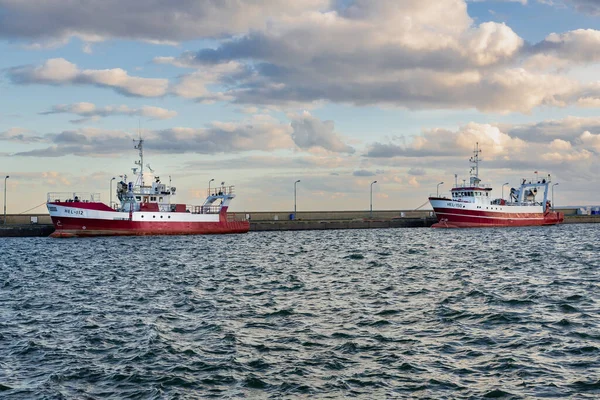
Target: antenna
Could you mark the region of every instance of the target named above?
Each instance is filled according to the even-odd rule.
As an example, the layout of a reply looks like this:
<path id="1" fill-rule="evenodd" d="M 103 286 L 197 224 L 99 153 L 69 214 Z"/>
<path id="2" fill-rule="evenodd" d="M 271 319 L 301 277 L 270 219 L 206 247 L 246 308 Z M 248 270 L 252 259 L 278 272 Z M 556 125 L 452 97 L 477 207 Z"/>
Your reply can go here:
<path id="1" fill-rule="evenodd" d="M 151 173 L 154 173 L 154 171 L 151 167 L 150 164 L 146 164 L 146 166 Z"/>

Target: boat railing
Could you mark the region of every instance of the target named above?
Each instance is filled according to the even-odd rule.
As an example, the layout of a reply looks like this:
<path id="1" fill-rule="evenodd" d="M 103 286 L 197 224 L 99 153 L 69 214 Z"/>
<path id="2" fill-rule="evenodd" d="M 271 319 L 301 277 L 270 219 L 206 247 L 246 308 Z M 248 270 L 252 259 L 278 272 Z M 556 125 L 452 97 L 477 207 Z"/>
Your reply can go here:
<path id="1" fill-rule="evenodd" d="M 234 193 L 234 186 L 221 186 L 217 187 L 211 188 L 207 190 L 207 196 L 214 196 L 229 195 L 233 195 Z"/>
<path id="2" fill-rule="evenodd" d="M 100 193 L 78 192 L 49 192 L 47 195 L 47 203 L 60 202 L 100 202 Z"/>
<path id="3" fill-rule="evenodd" d="M 194 214 L 219 214 L 221 209 L 220 205 L 201 206 L 193 205 L 187 205 L 186 207 L 186 211 L 188 211 Z"/>
<path id="4" fill-rule="evenodd" d="M 544 204 L 541 202 L 508 202 L 507 200 L 506 205 L 511 206 L 541 206 Z"/>
<path id="5" fill-rule="evenodd" d="M 430 193 L 429 196 L 431 198 L 435 198 L 451 200 L 452 199 L 448 193 Z"/>
<path id="6" fill-rule="evenodd" d="M 453 188 L 471 188 L 474 186 L 467 182 L 463 182 L 465 183 L 458 183 L 453 185 Z M 479 183 L 481 184 L 476 185 L 476 188 L 485 189 L 493 187 L 490 185 L 492 184 L 483 184 Z"/>

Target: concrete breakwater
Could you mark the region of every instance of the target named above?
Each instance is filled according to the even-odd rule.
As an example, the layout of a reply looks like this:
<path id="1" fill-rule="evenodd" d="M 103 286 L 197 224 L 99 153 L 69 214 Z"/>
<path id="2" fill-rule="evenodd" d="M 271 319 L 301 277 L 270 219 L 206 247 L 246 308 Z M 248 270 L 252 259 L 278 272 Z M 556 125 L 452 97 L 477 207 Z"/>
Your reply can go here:
<path id="1" fill-rule="evenodd" d="M 388 228 L 400 228 L 429 227 L 437 221 L 434 217 L 425 217 L 421 218 L 398 218 L 383 220 L 302 220 L 280 221 L 251 221 L 250 227 L 250 231 L 303 230 L 349 229 L 365 229 Z"/>
<path id="2" fill-rule="evenodd" d="M 55 230 L 53 224 L 33 224 L 25 225 L 17 224 L 15 225 L 0 225 L 0 237 L 45 237 L 50 235 Z"/>

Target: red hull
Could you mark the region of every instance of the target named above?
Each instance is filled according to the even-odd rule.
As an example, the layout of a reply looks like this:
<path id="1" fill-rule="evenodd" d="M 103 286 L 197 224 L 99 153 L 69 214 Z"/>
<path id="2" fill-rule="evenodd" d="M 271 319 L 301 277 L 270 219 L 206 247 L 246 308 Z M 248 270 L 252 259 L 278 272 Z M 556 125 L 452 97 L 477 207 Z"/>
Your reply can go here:
<path id="1" fill-rule="evenodd" d="M 554 225 L 562 223 L 564 219 L 564 214 L 559 212 L 535 213 L 498 213 L 468 210 L 461 210 L 445 208 L 434 209 L 438 222 L 431 226 L 435 228 L 460 228 L 483 227 L 506 227 Z"/>
<path id="2" fill-rule="evenodd" d="M 245 233 L 249 231 L 250 225 L 249 221 L 192 222 L 142 222 L 123 220 L 110 220 L 57 217 L 51 217 L 56 231 L 50 237 L 79 237 L 102 236 L 134 236 L 157 235 L 190 235 L 213 234 Z"/>

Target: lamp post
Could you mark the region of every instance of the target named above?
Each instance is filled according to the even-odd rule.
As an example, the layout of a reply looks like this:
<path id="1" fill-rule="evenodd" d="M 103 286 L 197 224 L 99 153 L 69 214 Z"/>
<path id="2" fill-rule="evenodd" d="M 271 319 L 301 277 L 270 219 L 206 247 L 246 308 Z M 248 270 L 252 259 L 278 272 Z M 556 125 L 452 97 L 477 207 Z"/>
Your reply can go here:
<path id="1" fill-rule="evenodd" d="M 209 196 L 211 195 L 210 188 L 211 190 L 210 186 L 212 181 L 214 181 L 214 178 L 213 178 L 209 180 L 208 185 Z"/>
<path id="2" fill-rule="evenodd" d="M 508 183 L 504 183 L 502 186 L 502 199 L 504 199 L 504 186 L 508 185 L 510 183 L 506 182 Z"/>
<path id="3" fill-rule="evenodd" d="M 443 182 L 441 182 L 437 184 L 436 193 L 436 197 L 439 197 L 439 186 L 445 183 Z"/>
<path id="4" fill-rule="evenodd" d="M 117 177 L 112 177 L 112 179 L 110 181 L 109 199 L 109 205 L 112 209 L 112 198 L 113 194 L 112 189 L 112 183 L 116 178 Z"/>
<path id="5" fill-rule="evenodd" d="M 3 224 L 6 224 L 6 199 L 7 183 L 7 179 L 10 177 L 7 175 L 4 180 L 4 215 Z"/>
<path id="6" fill-rule="evenodd" d="M 373 184 L 377 183 L 377 181 L 373 181 L 370 185 L 370 217 L 372 220 L 373 212 L 373 205 L 372 196 L 373 188 Z"/>
<path id="7" fill-rule="evenodd" d="M 558 185 L 560 183 L 554 183 L 552 186 L 552 210 L 553 212 L 555 208 L 554 201 L 554 186 Z"/>
<path id="8" fill-rule="evenodd" d="M 298 180 L 294 182 L 294 219 L 296 216 L 297 205 L 296 198 L 296 187 L 297 183 L 301 182 L 302 181 Z"/>

